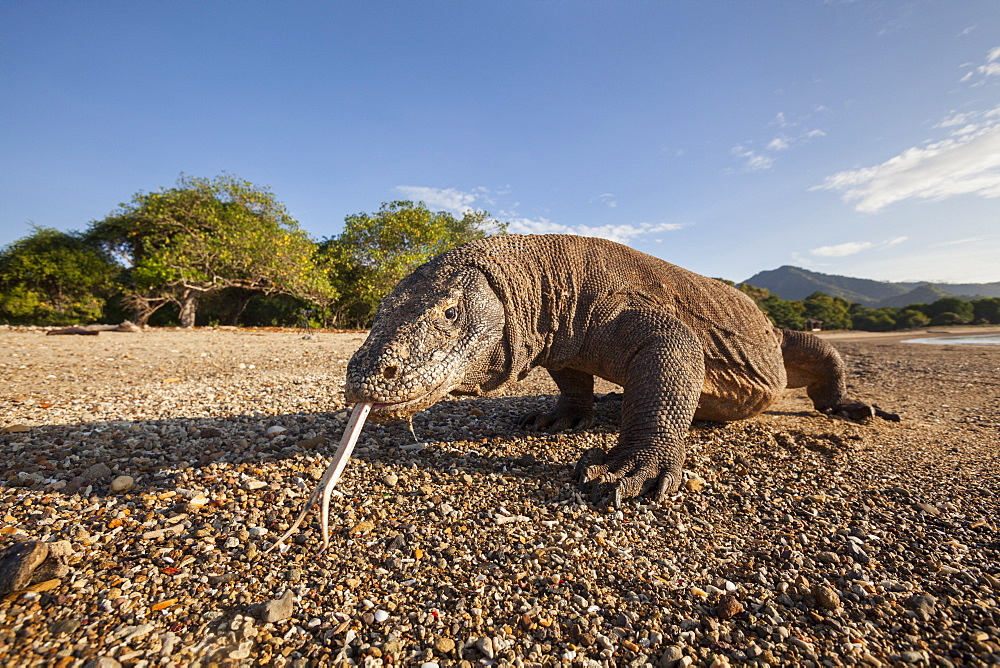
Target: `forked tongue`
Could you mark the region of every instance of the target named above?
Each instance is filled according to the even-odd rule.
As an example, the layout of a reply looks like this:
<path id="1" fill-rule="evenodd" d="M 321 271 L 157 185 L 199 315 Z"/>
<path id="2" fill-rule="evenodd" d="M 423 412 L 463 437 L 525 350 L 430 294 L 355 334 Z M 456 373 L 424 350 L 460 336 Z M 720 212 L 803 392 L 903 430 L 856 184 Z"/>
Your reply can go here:
<path id="1" fill-rule="evenodd" d="M 327 550 L 329 543 L 329 504 L 333 489 L 343 472 L 357 441 L 367 416 L 373 405 L 371 402 L 362 402 L 355 405 L 338 448 L 332 461 L 324 473 L 305 506 L 291 526 L 279 539 L 264 552 L 265 555 L 275 549 L 297 530 L 306 515 L 321 497 L 321 531 L 323 542 L 322 551 Z"/>

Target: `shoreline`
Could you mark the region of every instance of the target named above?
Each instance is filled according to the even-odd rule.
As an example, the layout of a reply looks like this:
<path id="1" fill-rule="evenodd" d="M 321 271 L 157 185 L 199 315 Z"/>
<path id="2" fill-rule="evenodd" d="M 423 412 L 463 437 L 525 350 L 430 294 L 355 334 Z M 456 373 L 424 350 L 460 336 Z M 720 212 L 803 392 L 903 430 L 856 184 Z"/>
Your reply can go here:
<path id="1" fill-rule="evenodd" d="M 833 342 L 838 341 L 859 341 L 868 340 L 901 341 L 914 338 L 936 338 L 960 336 L 989 335 L 1000 334 L 1000 325 L 959 325 L 916 329 L 904 331 L 878 332 L 870 332 L 858 330 L 839 330 L 812 332 L 819 337 Z"/>

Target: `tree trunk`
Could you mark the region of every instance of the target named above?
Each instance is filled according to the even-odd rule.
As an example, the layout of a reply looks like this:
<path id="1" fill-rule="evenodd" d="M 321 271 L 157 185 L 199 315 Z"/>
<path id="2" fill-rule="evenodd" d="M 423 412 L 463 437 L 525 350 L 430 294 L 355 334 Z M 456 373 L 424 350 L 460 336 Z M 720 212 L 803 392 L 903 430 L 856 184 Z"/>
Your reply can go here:
<path id="1" fill-rule="evenodd" d="M 197 304 L 200 293 L 193 290 L 184 290 L 180 296 L 178 301 L 179 305 L 179 314 L 180 324 L 182 328 L 194 328 L 197 309 Z"/>
<path id="2" fill-rule="evenodd" d="M 126 298 L 130 301 L 133 308 L 133 322 L 140 327 L 145 327 L 153 314 L 167 302 L 145 298 L 135 295 Z"/>
<path id="3" fill-rule="evenodd" d="M 257 291 L 251 291 L 241 296 L 234 310 L 233 315 L 229 324 L 235 326 L 239 324 L 239 320 L 249 303 L 258 293 Z"/>

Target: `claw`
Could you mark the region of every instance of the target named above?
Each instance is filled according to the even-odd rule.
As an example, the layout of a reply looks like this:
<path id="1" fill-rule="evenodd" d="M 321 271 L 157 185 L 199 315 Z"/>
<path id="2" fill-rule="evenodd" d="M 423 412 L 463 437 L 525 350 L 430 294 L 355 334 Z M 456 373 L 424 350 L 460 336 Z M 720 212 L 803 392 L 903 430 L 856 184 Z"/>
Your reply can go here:
<path id="1" fill-rule="evenodd" d="M 600 474 L 591 474 L 590 468 L 604 464 L 607 454 L 603 449 L 595 447 L 584 451 L 575 467 L 574 476 L 581 484 L 586 483 L 600 476 Z"/>
<path id="2" fill-rule="evenodd" d="M 555 410 L 549 413 L 533 412 L 522 415 L 518 420 L 519 428 L 538 432 L 545 431 L 551 433 L 586 429 L 594 425 L 594 416 L 586 414 L 582 415 L 575 412 L 563 413 Z"/>
<path id="3" fill-rule="evenodd" d="M 877 405 L 872 405 L 875 411 L 875 415 L 880 418 L 889 421 L 896 422 L 900 422 L 901 420 L 900 416 L 897 414 L 887 412 L 883 410 Z"/>
<path id="4" fill-rule="evenodd" d="M 608 499 L 608 504 L 613 506 L 616 509 L 620 509 L 622 501 L 622 492 L 621 490 L 622 484 L 621 480 L 612 486 Z"/>

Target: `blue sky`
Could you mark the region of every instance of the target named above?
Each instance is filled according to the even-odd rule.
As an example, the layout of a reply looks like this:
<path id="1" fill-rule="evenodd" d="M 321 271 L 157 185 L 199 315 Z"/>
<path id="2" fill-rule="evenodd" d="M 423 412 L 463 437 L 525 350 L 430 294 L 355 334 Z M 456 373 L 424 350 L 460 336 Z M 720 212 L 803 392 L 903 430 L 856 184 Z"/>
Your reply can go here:
<path id="1" fill-rule="evenodd" d="M 0 2 L 0 246 L 30 233 L 30 224 L 80 230 L 135 194 L 173 185 L 180 173 L 208 177 L 227 172 L 271 188 L 314 239 L 338 234 L 345 216 L 397 199 L 422 199 L 435 210 L 485 209 L 520 232 L 562 232 L 606 236 L 701 273 L 739 280 L 788 263 L 824 272 L 886 280 L 1000 281 L 1000 3 L 992 1 L 716 2 L 519 0 L 334 2 Z"/>

